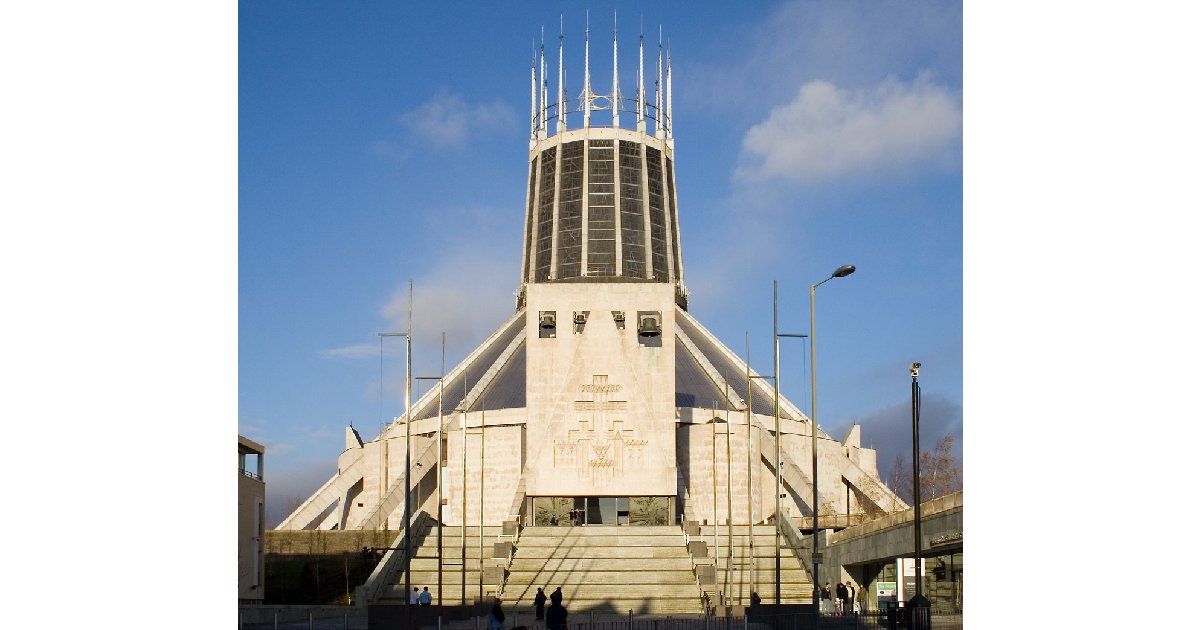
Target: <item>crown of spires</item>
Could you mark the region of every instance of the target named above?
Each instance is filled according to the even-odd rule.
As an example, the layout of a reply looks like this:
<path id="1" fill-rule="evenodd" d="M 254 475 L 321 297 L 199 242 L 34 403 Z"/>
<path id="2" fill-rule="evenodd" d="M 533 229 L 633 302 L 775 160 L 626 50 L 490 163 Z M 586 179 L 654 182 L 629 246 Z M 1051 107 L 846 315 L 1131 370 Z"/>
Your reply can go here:
<path id="1" fill-rule="evenodd" d="M 645 84 L 644 32 L 639 23 L 637 86 L 634 99 L 625 98 L 620 87 L 619 70 L 619 45 L 617 13 L 613 13 L 613 68 L 611 90 L 608 94 L 599 94 L 593 89 L 590 70 L 590 15 L 585 14 L 583 85 L 575 103 L 569 103 L 564 68 L 565 40 L 562 15 L 560 19 L 558 82 L 555 99 L 550 101 L 548 91 L 549 78 L 546 66 L 543 26 L 531 76 L 532 88 L 531 139 L 546 138 L 550 133 L 550 119 L 556 120 L 556 134 L 567 130 L 567 117 L 574 112 L 582 113 L 583 127 L 591 127 L 592 111 L 611 110 L 612 127 L 621 127 L 621 112 L 633 113 L 637 130 L 645 132 L 648 118 L 654 119 L 654 135 L 661 139 L 673 139 L 671 119 L 672 103 L 672 74 L 669 44 L 664 74 L 662 27 L 659 27 L 659 50 L 656 65 L 653 100 L 648 99 Z"/>

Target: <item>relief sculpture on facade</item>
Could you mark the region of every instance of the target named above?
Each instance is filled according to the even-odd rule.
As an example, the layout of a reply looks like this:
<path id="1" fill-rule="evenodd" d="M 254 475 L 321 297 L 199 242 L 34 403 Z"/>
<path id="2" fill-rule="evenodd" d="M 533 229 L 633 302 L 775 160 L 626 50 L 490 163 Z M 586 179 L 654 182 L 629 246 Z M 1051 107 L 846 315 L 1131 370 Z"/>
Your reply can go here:
<path id="1" fill-rule="evenodd" d="M 607 375 L 593 375 L 592 382 L 580 385 L 580 390 L 588 398 L 574 402 L 578 428 L 568 428 L 566 439 L 555 441 L 554 466 L 574 470 L 578 475 L 590 479 L 592 487 L 605 487 L 612 479 L 623 477 L 631 470 L 635 470 L 642 467 L 642 451 L 647 443 L 647 439 L 638 439 L 636 430 L 625 426 L 624 416 L 628 411 L 628 401 L 612 399 L 621 389 L 621 385 L 609 383 Z"/>

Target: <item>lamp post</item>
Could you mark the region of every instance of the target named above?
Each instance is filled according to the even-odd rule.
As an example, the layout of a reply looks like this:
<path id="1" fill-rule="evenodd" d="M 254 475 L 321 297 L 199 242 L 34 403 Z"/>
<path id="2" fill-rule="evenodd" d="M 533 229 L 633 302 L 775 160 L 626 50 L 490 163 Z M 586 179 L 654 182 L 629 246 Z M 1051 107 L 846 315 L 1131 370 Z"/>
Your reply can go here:
<path id="1" fill-rule="evenodd" d="M 779 394 L 780 388 L 779 341 L 780 337 L 793 337 L 804 338 L 809 336 L 804 334 L 797 334 L 779 333 L 778 320 L 778 281 L 774 281 L 773 288 L 774 365 L 775 381 L 774 406 L 775 436 L 775 447 L 774 451 L 776 508 L 775 513 L 775 582 L 776 604 L 781 604 L 781 554 L 780 549 L 782 506 L 782 496 L 781 477 L 783 469 L 783 464 L 781 454 L 781 432 Z"/>
<path id="2" fill-rule="evenodd" d="M 831 279 L 845 277 L 855 272 L 855 266 L 847 264 L 839 267 L 827 278 L 810 286 L 810 364 L 811 384 L 810 388 L 811 400 L 810 416 L 812 445 L 813 526 L 812 562 L 814 583 L 813 600 L 814 608 L 819 611 L 820 597 L 819 564 L 822 558 L 819 549 L 818 523 L 819 503 L 817 453 L 817 401 L 815 359 L 815 292 L 818 287 Z"/>
<path id="3" fill-rule="evenodd" d="M 403 526 L 405 534 L 405 587 L 406 601 L 411 588 L 410 568 L 411 548 L 410 538 L 408 529 L 410 508 L 409 500 L 410 480 L 409 476 L 410 460 L 410 424 L 409 419 L 411 368 L 411 309 L 410 312 L 409 332 L 385 332 L 377 333 L 381 340 L 381 363 L 383 337 L 404 337 L 406 344 L 405 348 L 406 360 L 404 392 L 405 442 L 405 493 L 404 498 L 405 516 Z M 381 460 L 380 479 L 380 502 L 386 494 L 388 483 L 388 455 L 386 429 L 380 435 L 381 442 L 380 447 Z M 411 308 L 411 283 L 410 285 L 410 310 Z M 385 529 L 387 520 L 385 515 L 384 519 Z"/>

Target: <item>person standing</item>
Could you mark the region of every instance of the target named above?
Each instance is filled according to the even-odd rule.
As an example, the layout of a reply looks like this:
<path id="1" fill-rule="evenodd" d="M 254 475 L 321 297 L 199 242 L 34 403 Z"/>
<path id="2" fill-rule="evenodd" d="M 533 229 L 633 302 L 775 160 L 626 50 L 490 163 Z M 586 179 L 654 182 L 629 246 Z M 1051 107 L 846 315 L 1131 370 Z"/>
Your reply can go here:
<path id="1" fill-rule="evenodd" d="M 554 604 L 561 605 L 563 599 L 563 595 L 561 591 L 561 587 L 557 587 L 555 591 L 549 596 L 553 606 Z"/>
<path id="2" fill-rule="evenodd" d="M 432 599 L 431 593 L 428 590 L 427 585 L 420 594 L 418 600 L 419 605 L 423 606 L 427 606 L 431 605 Z"/>
<path id="3" fill-rule="evenodd" d="M 545 606 L 547 598 L 543 590 L 543 588 L 539 587 L 535 596 L 534 601 L 536 620 L 540 621 L 544 620 L 545 612 Z"/>
<path id="4" fill-rule="evenodd" d="M 835 609 L 838 616 L 844 615 L 849 597 L 848 589 L 845 584 L 840 582 L 836 587 L 836 596 Z"/>
<path id="5" fill-rule="evenodd" d="M 865 586 L 863 589 L 858 589 L 856 597 L 857 607 L 857 611 L 861 614 L 866 612 L 867 604 L 867 590 Z"/>
<path id="6" fill-rule="evenodd" d="M 500 603 L 497 599 L 494 604 L 488 618 L 488 630 L 504 630 L 504 620 L 505 616 Z"/>
<path id="7" fill-rule="evenodd" d="M 826 614 L 830 612 L 831 601 L 832 595 L 830 589 L 830 583 L 827 581 L 820 591 L 821 605 L 821 613 Z"/>
<path id="8" fill-rule="evenodd" d="M 547 630 L 566 630 L 567 616 L 567 609 L 561 605 L 561 596 L 556 599 L 552 593 L 551 599 L 552 603 L 546 612 L 546 624 Z"/>
<path id="9" fill-rule="evenodd" d="M 409 604 L 414 605 L 419 604 L 419 590 L 417 587 L 413 587 L 413 590 L 409 598 Z"/>

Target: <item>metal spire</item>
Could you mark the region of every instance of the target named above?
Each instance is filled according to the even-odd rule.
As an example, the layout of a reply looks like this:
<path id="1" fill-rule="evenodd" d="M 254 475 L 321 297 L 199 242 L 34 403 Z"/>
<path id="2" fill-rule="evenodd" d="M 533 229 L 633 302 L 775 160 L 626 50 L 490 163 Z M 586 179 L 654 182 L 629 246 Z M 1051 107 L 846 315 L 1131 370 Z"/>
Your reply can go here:
<path id="1" fill-rule="evenodd" d="M 589 33 L 590 35 L 590 16 L 585 24 L 585 74 L 584 85 L 580 100 L 580 106 L 584 114 L 584 127 L 590 127 L 590 112 L 592 108 L 592 92 L 590 84 Z"/>
<path id="2" fill-rule="evenodd" d="M 557 127 L 560 134 L 566 130 L 567 118 L 566 92 L 564 78 L 563 51 L 564 44 L 563 25 L 563 19 L 560 13 L 559 61 L 557 111 L 558 123 Z"/>
<path id="3" fill-rule="evenodd" d="M 657 66 L 657 74 L 655 84 L 655 137 L 663 138 L 664 129 L 664 125 L 662 105 L 662 91 L 661 87 L 662 79 L 662 28 L 660 24 L 659 33 L 659 46 Z"/>
<path id="4" fill-rule="evenodd" d="M 617 30 L 617 16 L 615 8 L 614 11 L 613 44 L 613 77 L 611 98 L 612 114 L 612 124 L 613 128 L 619 128 L 619 105 L 620 95 L 618 75 L 618 53 Z"/>
<path id="5" fill-rule="evenodd" d="M 531 139 L 536 138 L 536 134 L 538 119 L 536 65 L 537 61 L 536 52 L 536 40 L 531 44 L 531 135 Z"/>
<path id="6" fill-rule="evenodd" d="M 641 22 L 640 24 L 639 31 L 639 63 L 638 78 L 637 101 L 637 121 L 640 127 L 644 125 L 645 102 L 644 85 L 644 35 Z"/>
<path id="7" fill-rule="evenodd" d="M 540 83 L 539 87 L 540 97 L 540 106 L 539 128 L 544 133 L 547 129 L 547 114 L 548 106 L 546 90 L 547 80 L 546 69 L 544 55 L 544 25 L 542 28 L 540 52 L 539 53 Z"/>
<path id="8" fill-rule="evenodd" d="M 671 64 L 670 47 L 668 42 L 666 85 L 666 134 L 668 138 L 673 137 L 672 104 L 672 81 Z"/>

